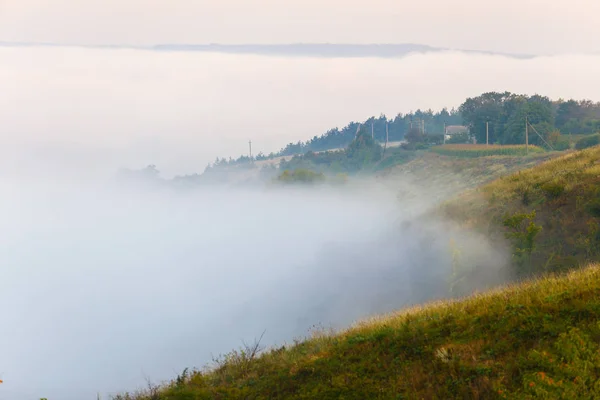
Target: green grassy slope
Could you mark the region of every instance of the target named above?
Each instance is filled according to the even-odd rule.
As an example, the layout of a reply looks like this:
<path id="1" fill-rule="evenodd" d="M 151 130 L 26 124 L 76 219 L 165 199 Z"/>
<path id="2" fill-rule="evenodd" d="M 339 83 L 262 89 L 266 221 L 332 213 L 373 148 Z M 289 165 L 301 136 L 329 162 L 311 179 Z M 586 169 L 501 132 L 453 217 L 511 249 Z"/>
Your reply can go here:
<path id="1" fill-rule="evenodd" d="M 455 302 L 439 303 L 366 322 L 339 334 L 318 336 L 292 346 L 275 349 L 256 357 L 247 352 L 236 352 L 226 356 L 213 371 L 187 373 L 153 393 L 122 396 L 118 399 L 156 400 L 161 399 L 371 399 L 518 399 L 597 398 L 600 394 L 600 275 L 600 267 L 594 266 L 560 277 L 548 277 Z"/>
<path id="2" fill-rule="evenodd" d="M 530 168 L 548 160 L 559 157 L 562 153 L 541 153 L 528 156 L 494 156 L 474 158 L 459 158 L 440 155 L 434 152 L 423 152 L 413 159 L 401 165 L 380 172 L 376 175 L 382 180 L 388 182 L 392 185 L 396 182 L 413 184 L 415 188 L 426 189 L 425 193 L 441 200 L 447 200 L 449 196 L 454 196 L 466 190 L 475 188 L 503 176 L 525 169 Z"/>
<path id="3" fill-rule="evenodd" d="M 444 209 L 446 215 L 491 237 L 501 239 L 508 237 L 513 245 L 513 254 L 516 266 L 524 273 L 536 273 L 566 270 L 590 262 L 600 261 L 600 146 L 585 150 L 574 152 L 512 175 L 506 176 L 472 191 L 468 192 L 447 204 Z"/>

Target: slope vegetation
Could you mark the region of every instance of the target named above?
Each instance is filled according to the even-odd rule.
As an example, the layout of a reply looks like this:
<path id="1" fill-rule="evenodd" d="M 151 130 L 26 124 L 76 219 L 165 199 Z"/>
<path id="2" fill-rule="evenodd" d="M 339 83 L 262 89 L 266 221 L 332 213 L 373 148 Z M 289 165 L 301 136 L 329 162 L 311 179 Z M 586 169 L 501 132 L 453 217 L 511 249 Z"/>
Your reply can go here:
<path id="1" fill-rule="evenodd" d="M 547 277 L 455 302 L 439 303 L 366 322 L 337 335 L 317 335 L 313 338 L 287 347 L 277 348 L 258 356 L 253 346 L 223 357 L 211 371 L 185 372 L 168 385 L 135 395 L 121 395 L 117 399 L 155 400 L 160 399 L 431 399 L 437 398 L 492 399 L 514 399 L 597 398 L 600 394 L 600 323 L 600 267 L 593 266 L 559 277 Z"/>
<path id="2" fill-rule="evenodd" d="M 464 194 L 445 206 L 443 213 L 498 240 L 507 239 L 512 243 L 515 266 L 521 274 L 566 270 L 588 262 L 600 260 L 600 147 L 594 147 L 586 150 L 574 152 L 502 178 Z"/>
<path id="3" fill-rule="evenodd" d="M 415 190 L 423 190 L 423 195 L 431 195 L 440 200 L 445 200 L 467 190 L 476 188 L 493 180 L 521 170 L 533 167 L 551 159 L 558 157 L 563 153 L 542 153 L 525 156 L 502 155 L 472 158 L 460 158 L 442 155 L 432 152 L 422 152 L 408 161 L 377 173 L 379 179 L 393 185 L 405 185 L 410 186 Z"/>

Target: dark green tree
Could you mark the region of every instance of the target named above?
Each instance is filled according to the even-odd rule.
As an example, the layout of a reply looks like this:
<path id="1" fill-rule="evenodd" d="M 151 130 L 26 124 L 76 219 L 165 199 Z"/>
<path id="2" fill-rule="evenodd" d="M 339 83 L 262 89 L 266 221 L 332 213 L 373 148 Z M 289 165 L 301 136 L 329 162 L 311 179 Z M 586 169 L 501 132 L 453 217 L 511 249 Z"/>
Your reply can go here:
<path id="1" fill-rule="evenodd" d="M 502 132 L 502 119 L 504 112 L 504 102 L 515 96 L 509 92 L 488 92 L 473 98 L 469 98 L 458 108 L 461 114 L 464 122 L 470 129 L 471 134 L 475 136 L 478 143 L 486 143 L 486 123 L 489 123 L 489 139 L 491 143 L 501 140 Z"/>
<path id="2" fill-rule="evenodd" d="M 525 130 L 526 118 L 539 134 L 547 141 L 547 137 L 554 128 L 553 123 L 554 119 L 553 116 L 551 103 L 540 101 L 536 98 L 532 98 L 527 101 L 520 104 L 522 105 L 514 111 L 508 120 L 504 130 L 504 134 L 502 139 L 502 143 L 507 144 L 521 144 L 525 143 Z M 529 137 L 529 143 L 532 144 L 542 145 L 544 143 L 532 128 Z"/>
<path id="3" fill-rule="evenodd" d="M 405 140 L 410 143 L 412 144 L 421 143 L 425 141 L 425 135 L 423 135 L 422 130 L 418 128 L 413 128 L 409 130 L 405 136 Z"/>

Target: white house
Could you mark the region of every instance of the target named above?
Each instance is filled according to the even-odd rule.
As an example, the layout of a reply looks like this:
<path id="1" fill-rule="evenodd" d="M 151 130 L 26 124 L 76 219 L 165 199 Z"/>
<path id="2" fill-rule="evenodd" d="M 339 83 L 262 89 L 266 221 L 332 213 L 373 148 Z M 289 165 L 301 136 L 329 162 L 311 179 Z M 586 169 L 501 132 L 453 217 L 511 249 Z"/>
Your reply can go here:
<path id="1" fill-rule="evenodd" d="M 468 127 L 467 126 L 459 125 L 450 125 L 445 127 L 445 140 L 449 139 L 454 135 L 461 134 L 465 134 L 469 135 L 470 132 Z"/>

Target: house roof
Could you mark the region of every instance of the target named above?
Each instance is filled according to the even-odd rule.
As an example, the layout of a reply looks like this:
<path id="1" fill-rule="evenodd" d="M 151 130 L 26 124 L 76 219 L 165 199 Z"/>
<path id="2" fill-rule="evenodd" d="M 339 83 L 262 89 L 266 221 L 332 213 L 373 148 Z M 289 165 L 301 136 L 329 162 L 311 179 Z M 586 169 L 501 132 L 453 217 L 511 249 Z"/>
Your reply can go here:
<path id="1" fill-rule="evenodd" d="M 446 133 L 449 134 L 459 133 L 468 132 L 469 130 L 470 129 L 466 126 L 460 125 L 451 125 L 446 127 Z"/>

